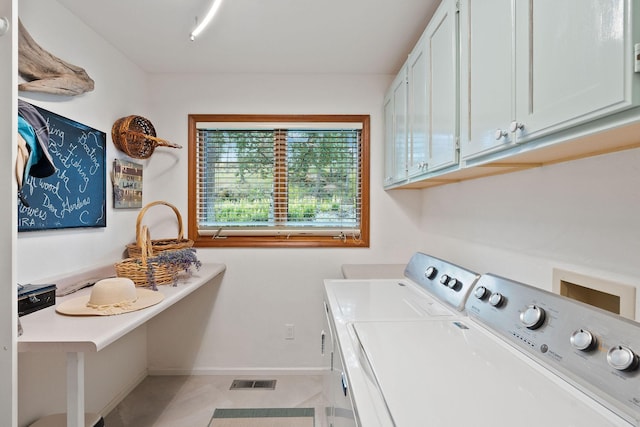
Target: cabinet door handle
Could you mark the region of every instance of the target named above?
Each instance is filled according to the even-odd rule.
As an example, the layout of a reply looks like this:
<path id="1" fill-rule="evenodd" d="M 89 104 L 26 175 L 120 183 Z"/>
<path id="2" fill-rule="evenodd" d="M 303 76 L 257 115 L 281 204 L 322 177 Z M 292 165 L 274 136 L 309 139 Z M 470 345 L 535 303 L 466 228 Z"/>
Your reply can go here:
<path id="1" fill-rule="evenodd" d="M 495 138 L 496 140 L 500 140 L 501 138 L 506 137 L 508 136 L 508 132 L 506 130 L 498 129 L 495 132 Z"/>
<path id="2" fill-rule="evenodd" d="M 519 122 L 515 121 L 512 121 L 509 129 L 512 133 L 517 131 L 518 130 L 523 130 L 525 126 L 524 123 Z"/>
<path id="3" fill-rule="evenodd" d="M 326 333 L 323 329 L 321 332 L 321 355 L 323 355 L 324 357 L 325 351 L 325 347 Z"/>

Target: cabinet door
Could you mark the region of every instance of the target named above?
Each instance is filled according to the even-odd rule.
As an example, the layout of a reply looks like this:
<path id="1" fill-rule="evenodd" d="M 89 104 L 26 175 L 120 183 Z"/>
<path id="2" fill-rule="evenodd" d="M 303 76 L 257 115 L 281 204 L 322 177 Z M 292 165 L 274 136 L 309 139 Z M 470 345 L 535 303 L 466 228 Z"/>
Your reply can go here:
<path id="1" fill-rule="evenodd" d="M 427 62 L 429 54 L 427 48 L 427 40 L 421 39 L 414 49 L 409 57 L 408 66 L 408 98 L 409 104 L 408 108 L 409 136 L 408 142 L 409 146 L 407 168 L 409 178 L 425 172 L 429 155 L 429 148 L 427 136 L 428 128 L 428 77 Z"/>
<path id="2" fill-rule="evenodd" d="M 395 146 L 394 131 L 394 116 L 393 99 L 392 92 L 385 97 L 383 110 L 384 116 L 384 134 L 385 158 L 384 181 L 384 186 L 393 185 L 395 173 L 394 169 L 395 161 L 394 144 Z"/>
<path id="3" fill-rule="evenodd" d="M 513 142 L 507 128 L 515 116 L 514 99 L 514 37 L 513 30 L 514 22 L 513 9 L 515 1 L 509 0 L 465 0 L 460 6 L 461 44 L 461 155 L 466 159 L 499 149 Z M 496 131 L 505 131 L 507 135 L 496 137 Z"/>
<path id="4" fill-rule="evenodd" d="M 432 171 L 457 164 L 458 160 L 457 142 L 458 132 L 458 122 L 457 118 L 458 100 L 458 16 L 455 1 L 445 0 L 435 13 L 425 32 L 425 43 L 428 47 L 428 69 L 427 73 L 429 77 L 428 92 L 428 131 L 429 151 L 428 170 Z"/>
<path id="5" fill-rule="evenodd" d="M 629 13 L 629 0 L 529 0 L 518 4 L 516 28 L 517 91 L 516 118 L 524 127 L 517 134 L 518 138 L 529 139 L 631 106 L 630 78 L 632 69 L 630 44 L 625 46 L 625 42 L 630 42 Z"/>
<path id="6" fill-rule="evenodd" d="M 407 174 L 407 156 L 408 152 L 407 147 L 408 134 L 407 123 L 408 119 L 407 114 L 408 103 L 407 94 L 407 69 L 405 65 L 394 82 L 393 89 L 393 106 L 394 128 L 394 183 L 405 179 Z"/>
<path id="7" fill-rule="evenodd" d="M 385 105 L 385 130 L 387 150 L 387 175 L 385 179 L 385 186 L 394 184 L 407 178 L 407 141 L 408 137 L 407 114 L 408 103 L 407 94 L 407 66 L 405 64 L 398 75 L 394 80 L 391 86 Z"/>

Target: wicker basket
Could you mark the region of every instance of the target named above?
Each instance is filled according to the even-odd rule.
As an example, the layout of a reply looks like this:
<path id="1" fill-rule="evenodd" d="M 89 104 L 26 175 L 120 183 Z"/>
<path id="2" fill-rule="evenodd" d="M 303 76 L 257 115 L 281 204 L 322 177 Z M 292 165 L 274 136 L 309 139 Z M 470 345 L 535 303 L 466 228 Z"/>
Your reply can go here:
<path id="1" fill-rule="evenodd" d="M 150 121 L 142 116 L 132 115 L 117 119 L 112 126 L 112 139 L 114 144 L 117 148 L 133 158 L 141 159 L 145 159 L 151 156 L 157 146 L 162 146 L 174 148 L 182 148 L 181 146 L 156 137 L 155 129 Z"/>
<path id="2" fill-rule="evenodd" d="M 126 277 L 130 279 L 139 287 L 144 287 L 156 285 L 160 285 L 173 284 L 180 271 L 179 267 L 169 264 L 154 262 L 152 257 L 150 241 L 150 234 L 147 226 L 142 226 L 138 240 L 142 247 L 141 257 L 133 257 L 125 259 L 115 264 L 116 274 L 119 277 Z"/>
<path id="3" fill-rule="evenodd" d="M 173 205 L 164 201 L 155 201 L 148 204 L 142 208 L 138 215 L 136 223 L 136 242 L 127 245 L 128 257 L 141 257 L 141 245 L 139 240 L 141 235 L 141 223 L 146 212 L 152 207 L 158 205 L 164 205 L 170 207 L 175 213 L 178 223 L 178 236 L 174 239 L 161 239 L 151 240 L 150 245 L 151 253 L 152 255 L 162 251 L 182 249 L 192 247 L 194 243 L 193 240 L 185 239 L 184 237 L 183 222 L 179 210 Z"/>

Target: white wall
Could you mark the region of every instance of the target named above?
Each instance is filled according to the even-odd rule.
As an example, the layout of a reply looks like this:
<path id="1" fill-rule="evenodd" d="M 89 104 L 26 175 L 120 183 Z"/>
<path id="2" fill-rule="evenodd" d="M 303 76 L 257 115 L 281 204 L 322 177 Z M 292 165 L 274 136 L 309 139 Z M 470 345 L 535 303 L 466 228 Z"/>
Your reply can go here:
<path id="1" fill-rule="evenodd" d="M 132 114 L 143 114 L 147 109 L 147 89 L 144 73 L 57 2 L 42 0 L 21 0 L 19 4 L 19 14 L 23 23 L 36 42 L 51 53 L 66 61 L 84 68 L 95 83 L 95 90 L 77 97 L 68 97 L 42 94 L 34 92 L 20 92 L 19 96 L 29 102 L 107 133 L 107 153 L 106 166 L 108 172 L 115 157 L 126 158 L 124 154 L 116 150 L 111 141 L 111 126 L 118 118 Z M 94 265 L 107 263 L 120 257 L 126 244 L 133 239 L 137 212 L 129 210 L 113 210 L 111 186 L 107 184 L 107 228 L 27 232 L 19 233 L 18 242 L 19 263 L 19 281 L 27 282 L 58 275 L 63 272 L 81 269 Z"/>
<path id="2" fill-rule="evenodd" d="M 427 237 L 420 249 L 455 261 L 479 272 L 492 272 L 546 289 L 551 290 L 553 268 L 559 268 L 640 288 L 640 163 L 640 148 L 504 175 L 453 184 L 424 190 L 422 228 Z M 636 319 L 640 310 L 636 307 Z"/>
<path id="3" fill-rule="evenodd" d="M 191 316 L 192 305 L 180 305 L 169 315 L 180 321 L 172 330 L 199 330 L 202 337 L 194 354 L 182 350 L 189 344 L 179 345 L 164 339 L 170 320 L 154 322 L 149 326 L 149 367 L 155 372 L 180 372 L 191 370 L 199 372 L 225 372 L 252 369 L 266 370 L 315 369 L 321 366 L 319 335 L 322 328 L 322 279 L 339 277 L 342 263 L 405 263 L 420 241 L 420 192 L 386 193 L 382 190 L 383 158 L 382 99 L 390 80 L 389 76 L 369 75 L 222 75 L 150 75 L 150 105 L 156 130 L 164 138 L 186 146 L 188 113 L 328 114 L 371 114 L 371 247 L 367 249 L 199 249 L 200 259 L 226 263 L 227 270 L 215 296 L 210 296 L 214 309 L 208 317 Z M 169 153 L 157 151 L 145 174 L 153 183 L 146 194 L 152 199 L 165 199 L 177 205 L 187 214 L 187 150 Z M 296 338 L 292 342 L 284 339 L 285 324 L 295 324 Z"/>
<path id="4" fill-rule="evenodd" d="M 52 96 L 30 92 L 19 92 L 19 96 L 29 102 L 107 133 L 107 154 L 106 165 L 109 170 L 114 157 L 127 158 L 111 144 L 110 132 L 113 122 L 120 117 L 132 114 L 144 114 L 147 110 L 147 87 L 144 73 L 57 2 L 44 0 L 20 0 L 18 13 L 24 25 L 36 41 L 45 49 L 66 61 L 84 68 L 95 81 L 95 90 L 77 97 Z M 127 242 L 133 241 L 137 211 L 112 209 L 111 185 L 107 185 L 107 228 L 27 232 L 19 233 L 14 252 L 17 256 L 17 274 L 19 283 L 36 283 L 68 272 L 111 263 L 120 258 Z M 98 354 L 88 354 L 86 360 L 87 385 L 86 404 L 88 410 L 97 412 L 112 404 L 114 398 L 146 374 L 146 330 L 142 328 L 126 339 Z M 65 359 L 63 354 L 36 353 L 32 354 L 19 353 L 18 358 L 18 425 L 27 425 L 42 416 L 65 410 Z"/>

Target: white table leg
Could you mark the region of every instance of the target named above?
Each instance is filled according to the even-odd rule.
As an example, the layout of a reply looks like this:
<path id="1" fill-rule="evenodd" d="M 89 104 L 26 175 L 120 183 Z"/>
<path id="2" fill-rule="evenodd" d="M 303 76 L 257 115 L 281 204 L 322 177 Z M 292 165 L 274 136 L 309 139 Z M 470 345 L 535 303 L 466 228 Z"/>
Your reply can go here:
<path id="1" fill-rule="evenodd" d="M 93 427 L 101 420 L 101 416 L 93 413 L 85 414 L 85 385 L 84 381 L 85 359 L 85 354 L 82 352 L 67 352 L 67 413 L 54 414 L 44 417 L 34 423 L 29 427 Z"/>
<path id="2" fill-rule="evenodd" d="M 84 368 L 85 356 L 83 352 L 69 352 L 67 355 L 67 427 L 85 427 L 85 397 Z"/>

